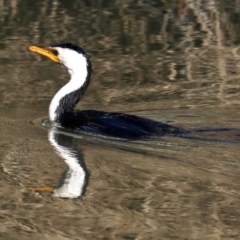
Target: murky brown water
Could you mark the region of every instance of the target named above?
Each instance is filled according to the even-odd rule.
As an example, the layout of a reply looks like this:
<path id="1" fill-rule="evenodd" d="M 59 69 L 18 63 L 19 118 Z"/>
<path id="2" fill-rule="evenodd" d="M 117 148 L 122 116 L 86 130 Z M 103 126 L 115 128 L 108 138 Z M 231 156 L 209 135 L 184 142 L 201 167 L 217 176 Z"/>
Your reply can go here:
<path id="1" fill-rule="evenodd" d="M 222 127 L 239 129 L 240 77 L 240 1 L 207 1 L 202 0 L 190 1 L 65 1 L 36 1 L 10 0 L 0 3 L 0 99 L 1 103 L 0 108 L 0 196 L 1 200 L 0 217 L 0 239 L 183 239 L 240 239 L 240 147 L 238 130 L 223 132 L 199 133 L 200 137 L 215 139 L 211 141 L 164 137 L 157 141 L 120 142 L 81 135 L 77 137 L 70 134 L 68 138 L 81 153 L 80 161 L 84 162 L 90 175 L 85 194 L 82 200 L 76 200 L 56 198 L 47 193 L 38 193 L 26 190 L 30 186 L 54 186 L 67 166 L 57 154 L 48 140 L 48 130 L 40 124 L 47 117 L 49 102 L 57 90 L 66 82 L 68 77 L 64 70 L 48 60 L 37 56 L 28 51 L 28 46 L 32 44 L 48 44 L 66 42 L 80 44 L 90 52 L 94 68 L 94 75 L 89 89 L 78 107 L 84 109 L 91 109 L 128 112 L 166 122 L 189 129 L 212 127 L 218 128 Z"/>

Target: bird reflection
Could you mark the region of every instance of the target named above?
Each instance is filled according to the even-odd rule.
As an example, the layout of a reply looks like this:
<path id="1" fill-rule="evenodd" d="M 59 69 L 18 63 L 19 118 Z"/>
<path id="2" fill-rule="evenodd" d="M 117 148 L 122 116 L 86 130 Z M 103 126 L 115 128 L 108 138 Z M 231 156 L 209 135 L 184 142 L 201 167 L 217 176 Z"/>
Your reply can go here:
<path id="1" fill-rule="evenodd" d="M 78 148 L 74 142 L 74 138 L 66 133 L 59 130 L 55 127 L 52 127 L 49 131 L 48 139 L 50 143 L 54 148 L 57 154 L 62 158 L 63 158 L 68 167 L 62 174 L 58 182 L 55 187 L 37 188 L 28 188 L 31 190 L 41 192 L 52 192 L 54 197 L 65 198 L 79 198 L 85 194 L 89 179 L 89 173 L 86 167 L 82 151 Z"/>

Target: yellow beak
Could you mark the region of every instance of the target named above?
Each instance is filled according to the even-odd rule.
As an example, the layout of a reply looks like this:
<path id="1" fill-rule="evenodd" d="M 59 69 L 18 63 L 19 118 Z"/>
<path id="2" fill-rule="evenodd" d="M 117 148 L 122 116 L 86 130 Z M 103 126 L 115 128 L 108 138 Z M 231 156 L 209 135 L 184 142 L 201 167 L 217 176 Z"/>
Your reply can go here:
<path id="1" fill-rule="evenodd" d="M 47 48 L 49 47 L 44 48 L 36 46 L 30 46 L 29 49 L 30 51 L 35 52 L 39 54 L 47 57 L 53 61 L 57 63 L 60 63 L 60 61 L 57 55 L 57 54 L 56 50 L 49 48 L 51 47 Z"/>

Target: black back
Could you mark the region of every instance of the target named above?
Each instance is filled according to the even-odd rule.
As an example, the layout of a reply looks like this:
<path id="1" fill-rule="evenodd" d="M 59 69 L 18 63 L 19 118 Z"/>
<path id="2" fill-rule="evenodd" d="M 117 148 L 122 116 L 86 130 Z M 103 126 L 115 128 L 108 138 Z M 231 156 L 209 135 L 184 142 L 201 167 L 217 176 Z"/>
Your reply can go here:
<path id="1" fill-rule="evenodd" d="M 177 136 L 188 133 L 186 130 L 163 123 L 148 119 L 132 115 L 120 113 L 111 113 L 92 110 L 87 110 L 83 111 L 77 111 L 67 112 L 60 117 L 60 122 L 62 126 L 68 128 L 76 130 L 80 130 L 100 135 L 103 135 L 117 138 L 133 140 L 144 138 L 159 137 L 166 135 L 173 135 Z"/>

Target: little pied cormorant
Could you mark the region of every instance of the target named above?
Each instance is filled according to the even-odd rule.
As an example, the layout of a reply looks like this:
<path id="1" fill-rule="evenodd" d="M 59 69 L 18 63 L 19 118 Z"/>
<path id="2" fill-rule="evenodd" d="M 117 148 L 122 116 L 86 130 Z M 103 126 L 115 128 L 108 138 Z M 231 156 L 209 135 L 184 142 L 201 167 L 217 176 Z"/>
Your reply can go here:
<path id="1" fill-rule="evenodd" d="M 113 113 L 91 110 L 74 110 L 74 108 L 81 98 L 86 90 L 90 82 L 92 67 L 89 55 L 87 53 L 83 48 L 69 43 L 53 45 L 45 47 L 33 46 L 28 47 L 31 51 L 47 57 L 53 61 L 66 67 L 71 77 L 69 82 L 58 91 L 52 100 L 49 109 L 49 115 L 50 121 L 56 122 L 63 127 L 92 133 L 124 139 L 136 139 L 158 137 L 165 135 L 180 135 L 188 132 L 181 128 L 175 127 L 167 124 L 144 118 L 128 114 L 118 113 Z"/>

